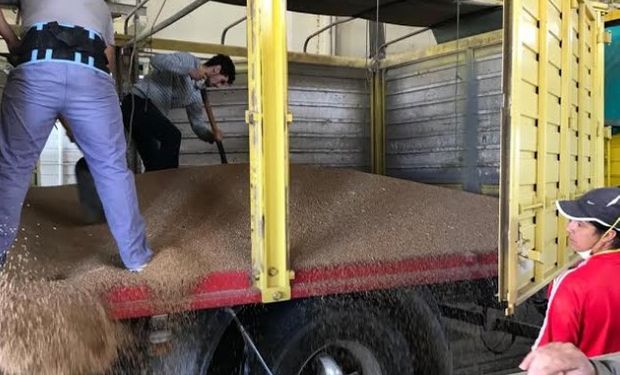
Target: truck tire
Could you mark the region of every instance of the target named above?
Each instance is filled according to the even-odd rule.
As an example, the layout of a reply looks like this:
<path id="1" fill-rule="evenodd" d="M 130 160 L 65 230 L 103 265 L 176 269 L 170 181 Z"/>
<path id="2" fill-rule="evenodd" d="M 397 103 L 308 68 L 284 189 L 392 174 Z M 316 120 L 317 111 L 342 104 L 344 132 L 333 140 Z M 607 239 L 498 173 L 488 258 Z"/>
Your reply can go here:
<path id="1" fill-rule="evenodd" d="M 417 289 L 403 289 L 391 294 L 386 303 L 396 306 L 400 309 L 398 315 L 410 317 L 407 321 L 399 318 L 400 330 L 408 332 L 409 344 L 418 359 L 415 363 L 415 370 L 417 374 L 452 375 L 452 356 L 444 328 L 441 321 L 441 315 L 432 295 L 419 294 Z"/>
<path id="2" fill-rule="evenodd" d="M 264 333 L 259 343 L 274 374 L 283 375 L 316 375 L 320 373 L 321 360 L 331 359 L 344 374 L 358 373 L 368 375 L 412 374 L 411 362 L 412 358 L 406 339 L 390 323 L 389 318 L 371 306 L 360 302 L 346 303 L 339 301 L 312 300 L 293 304 L 293 308 L 276 311 L 267 318 Z M 259 366 L 254 373 L 261 374 Z"/>
<path id="3" fill-rule="evenodd" d="M 343 374 L 357 373 L 367 375 L 402 374 L 448 374 L 452 366 L 439 366 L 439 372 L 429 368 L 446 359 L 443 355 L 450 352 L 442 352 L 439 356 L 434 349 L 437 345 L 428 344 L 437 338 L 427 336 L 427 332 L 423 332 L 422 342 L 411 336 L 407 327 L 412 322 L 421 323 L 420 316 L 411 316 L 399 306 L 399 298 L 383 298 L 369 293 L 362 298 L 354 296 L 339 296 L 291 302 L 277 306 L 270 307 L 261 320 L 263 324 L 257 338 L 260 350 L 274 374 L 283 375 L 317 375 L 326 364 L 336 364 Z M 255 374 L 264 374 L 262 368 L 254 361 Z M 422 324 L 427 327 L 426 331 L 440 329 L 439 325 Z M 448 349 L 445 342 L 438 346 Z M 443 332 L 438 337 L 443 339 Z"/>

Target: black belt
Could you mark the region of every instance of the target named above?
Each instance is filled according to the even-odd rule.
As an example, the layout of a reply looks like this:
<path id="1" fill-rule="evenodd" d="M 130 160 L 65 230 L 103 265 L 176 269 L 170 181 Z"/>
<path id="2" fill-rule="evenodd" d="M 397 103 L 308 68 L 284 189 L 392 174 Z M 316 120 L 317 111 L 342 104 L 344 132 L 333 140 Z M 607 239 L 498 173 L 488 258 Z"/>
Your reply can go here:
<path id="1" fill-rule="evenodd" d="M 54 60 L 64 60 L 86 65 L 110 73 L 107 67 L 108 63 L 105 53 L 106 44 L 96 33 L 80 26 L 61 25 L 56 22 L 38 24 L 30 28 L 26 34 L 19 48 L 15 53 L 15 65 L 31 62 Z"/>

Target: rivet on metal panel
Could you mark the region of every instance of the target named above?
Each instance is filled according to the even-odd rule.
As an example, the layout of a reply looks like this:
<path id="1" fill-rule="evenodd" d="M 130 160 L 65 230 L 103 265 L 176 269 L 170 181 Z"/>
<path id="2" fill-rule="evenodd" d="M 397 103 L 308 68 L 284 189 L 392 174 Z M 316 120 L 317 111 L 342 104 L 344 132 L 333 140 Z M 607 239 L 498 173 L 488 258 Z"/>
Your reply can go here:
<path id="1" fill-rule="evenodd" d="M 270 277 L 274 277 L 277 276 L 279 272 L 277 268 L 272 267 L 268 269 L 268 274 Z"/>
<path id="2" fill-rule="evenodd" d="M 261 274 L 260 270 L 256 269 L 254 269 L 252 273 L 252 277 L 254 280 L 255 281 L 259 281 L 261 278 Z"/>
<path id="3" fill-rule="evenodd" d="M 249 125 L 254 125 L 260 120 L 261 116 L 261 114 L 260 113 L 252 112 L 248 110 L 246 110 L 245 113 L 245 122 Z"/>
<path id="4" fill-rule="evenodd" d="M 249 125 L 251 125 L 253 120 L 252 117 L 251 112 L 248 110 L 246 110 L 245 113 L 245 122 Z"/>
<path id="5" fill-rule="evenodd" d="M 281 291 L 277 291 L 273 293 L 273 299 L 274 301 L 278 301 L 282 299 L 284 296 L 284 295 Z"/>

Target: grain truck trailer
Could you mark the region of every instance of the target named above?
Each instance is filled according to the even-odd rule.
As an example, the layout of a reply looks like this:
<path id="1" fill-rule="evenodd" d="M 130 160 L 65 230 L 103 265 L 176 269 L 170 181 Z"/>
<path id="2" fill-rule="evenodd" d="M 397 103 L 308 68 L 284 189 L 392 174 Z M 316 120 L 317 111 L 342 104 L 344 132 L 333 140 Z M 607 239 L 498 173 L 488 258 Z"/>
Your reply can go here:
<path id="1" fill-rule="evenodd" d="M 505 308 L 508 314 L 575 261 L 566 243 L 565 222 L 558 217 L 553 201 L 573 197 L 603 184 L 603 45 L 605 36 L 601 19 L 607 5 L 588 1 L 514 1 L 502 4 L 503 29 L 470 36 L 453 27 L 455 5 L 433 2 L 436 13 L 406 23 L 408 6 L 424 7 L 423 0 L 379 5 L 380 21 L 435 26 L 446 42 L 422 51 L 364 59 L 286 53 L 285 1 L 248 1 L 248 49 L 147 38 L 149 33 L 125 38 L 127 48 L 146 45 L 155 50 L 174 50 L 247 56 L 248 68 L 237 86 L 209 93 L 216 116 L 231 135 L 226 140 L 230 165 L 216 166 L 216 151 L 206 151 L 192 136 L 181 115 L 171 115 L 184 132 L 181 161 L 185 168 L 136 176 L 141 206 L 149 228 L 149 241 L 158 253 L 145 273 L 132 276 L 115 266 L 115 249 L 106 227 L 82 225 L 74 187 L 32 188 L 26 200 L 20 233 L 6 270 L 14 288 L 27 288 L 32 279 L 70 290 L 83 287 L 102 296 L 107 314 L 122 321 L 133 338 L 131 354 L 123 353 L 120 366 L 129 374 L 148 367 L 158 373 L 206 374 L 253 373 L 295 374 L 344 373 L 381 374 L 449 374 L 452 370 L 448 345 L 438 317 L 442 312 L 478 320 L 451 307 L 454 301 L 470 301 L 486 307 Z M 374 17 L 377 4 L 359 8 L 335 2 L 290 2 L 290 9 L 328 14 Z M 493 17 L 497 5 L 462 2 L 463 17 Z M 504 329 L 515 330 L 514 321 L 497 321 Z"/>

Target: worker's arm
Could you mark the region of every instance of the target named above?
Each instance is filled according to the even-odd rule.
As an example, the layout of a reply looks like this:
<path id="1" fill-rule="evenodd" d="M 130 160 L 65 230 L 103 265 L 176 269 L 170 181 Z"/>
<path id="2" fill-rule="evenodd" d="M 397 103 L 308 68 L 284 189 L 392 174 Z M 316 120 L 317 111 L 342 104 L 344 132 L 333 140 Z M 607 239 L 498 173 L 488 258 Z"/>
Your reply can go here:
<path id="1" fill-rule="evenodd" d="M 107 26 L 103 33 L 103 38 L 106 44 L 106 48 L 104 52 L 108 62 L 107 66 L 109 70 L 112 74 L 116 74 L 115 67 L 116 62 L 115 57 L 115 38 L 114 27 L 112 18 L 111 13 L 108 21 Z"/>
<path id="2" fill-rule="evenodd" d="M 222 141 L 223 137 L 223 133 L 222 132 L 217 124 L 216 120 L 209 102 L 207 90 L 201 90 L 201 95 L 203 100 L 204 108 L 211 126 L 212 131 L 215 141 Z"/>
<path id="3" fill-rule="evenodd" d="M 197 63 L 195 57 L 189 53 L 181 52 L 176 53 L 166 54 L 160 54 L 154 55 L 151 59 L 151 65 L 157 70 L 169 72 L 180 75 L 189 75 L 194 80 L 205 79 L 204 74 L 199 71 L 200 69 L 196 68 Z"/>
<path id="4" fill-rule="evenodd" d="M 17 36 L 6 20 L 2 11 L 0 11 L 0 35 L 5 41 L 10 52 L 13 52 L 17 48 L 19 44 L 19 40 Z"/>
<path id="5" fill-rule="evenodd" d="M 186 112 L 192 129 L 199 139 L 209 143 L 214 143 L 215 139 L 214 133 L 209 130 L 202 106 L 198 101 L 186 107 Z"/>
<path id="6" fill-rule="evenodd" d="M 108 67 L 109 71 L 113 74 L 115 73 L 115 50 L 114 46 L 110 45 L 108 45 L 105 50 L 105 54 L 108 61 Z"/>
<path id="7" fill-rule="evenodd" d="M 527 375 L 556 375 L 560 374 L 573 375 L 620 375 L 620 361 L 611 359 L 589 359 L 581 350 L 571 343 L 553 343 L 537 349 L 528 354 L 519 366 L 523 370 L 527 371 Z"/>
<path id="8" fill-rule="evenodd" d="M 602 359 L 600 360 L 595 359 L 590 361 L 594 365 L 596 375 L 620 375 L 620 360 L 614 360 Z"/>

